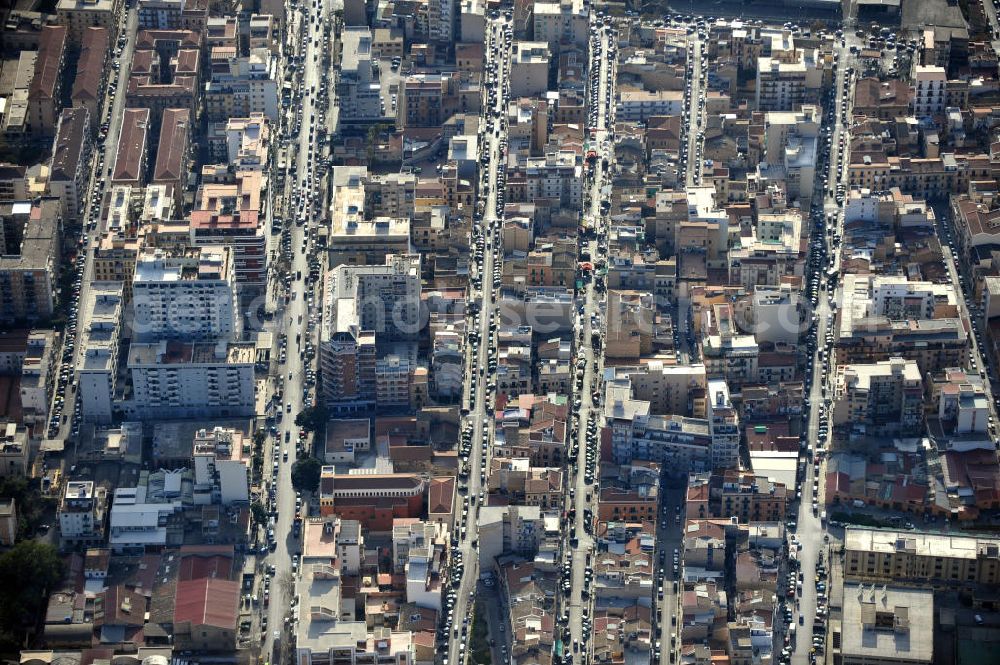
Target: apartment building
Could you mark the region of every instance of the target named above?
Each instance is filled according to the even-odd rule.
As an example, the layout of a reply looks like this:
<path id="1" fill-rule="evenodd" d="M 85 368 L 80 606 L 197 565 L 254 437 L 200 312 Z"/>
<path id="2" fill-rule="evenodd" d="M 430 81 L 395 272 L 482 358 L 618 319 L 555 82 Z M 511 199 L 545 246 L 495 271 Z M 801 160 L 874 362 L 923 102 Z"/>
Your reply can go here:
<path id="1" fill-rule="evenodd" d="M 799 333 L 802 329 L 801 308 L 805 305 L 798 293 L 788 285 L 784 284 L 779 287 L 763 286 L 759 285 L 754 289 L 747 320 L 752 322 L 755 339 L 761 343 L 797 345 Z"/>
<path id="2" fill-rule="evenodd" d="M 443 524 L 419 520 L 398 519 L 393 522 L 392 535 L 393 565 L 394 573 L 405 575 L 406 601 L 420 607 L 440 611 L 445 580 L 446 553 L 448 549 L 448 533 Z"/>
<path id="3" fill-rule="evenodd" d="M 351 587 L 345 583 L 344 577 L 358 578 L 364 550 L 361 524 L 354 520 L 333 517 L 307 520 L 304 527 L 302 560 L 304 573 L 297 578 L 296 592 L 307 611 L 303 610 L 295 632 L 295 660 L 303 665 L 326 663 L 341 663 L 353 665 L 375 665 L 386 662 L 402 665 L 413 665 L 417 656 L 414 635 L 408 631 L 393 631 L 386 627 L 374 626 L 374 617 L 367 616 L 359 621 L 353 612 L 344 609 L 352 602 Z"/>
<path id="4" fill-rule="evenodd" d="M 91 149 L 89 110 L 82 108 L 65 108 L 59 116 L 49 169 L 49 187 L 51 195 L 59 198 L 62 205 L 63 220 L 72 223 L 80 223 L 84 208 L 82 198 L 85 192 L 91 165 L 89 158 Z"/>
<path id="5" fill-rule="evenodd" d="M 834 332 L 834 348 L 838 364 L 869 364 L 897 357 L 916 362 L 921 375 L 927 375 L 945 367 L 960 367 L 965 365 L 969 341 L 967 333 L 954 307 L 954 291 L 946 285 L 921 283 L 903 284 L 898 279 L 875 275 L 847 274 L 842 285 L 840 312 Z M 933 305 L 933 319 L 927 315 Z M 907 294 L 912 289 L 912 302 Z"/>
<path id="6" fill-rule="evenodd" d="M 1000 539 L 984 537 L 970 536 L 953 533 L 877 530 L 859 527 L 847 527 L 844 540 L 844 576 L 846 580 L 884 584 L 907 584 L 922 586 L 929 583 L 936 587 L 955 585 L 964 588 L 977 584 L 993 587 L 1000 583 Z"/>
<path id="7" fill-rule="evenodd" d="M 671 365 L 659 360 L 648 360 L 637 366 L 621 365 L 605 369 L 604 380 L 629 386 L 633 398 L 649 403 L 650 412 L 654 414 L 677 414 L 704 417 L 707 382 L 705 365 L 699 363 L 687 365 Z"/>
<path id="8" fill-rule="evenodd" d="M 183 543 L 183 523 L 177 524 L 177 517 L 183 509 L 183 497 L 180 491 L 184 471 L 155 471 L 141 470 L 137 485 L 133 487 L 118 487 L 113 494 L 108 527 L 108 545 L 115 554 L 141 555 L 147 551 L 159 551 L 169 544 L 176 546 Z M 166 491 L 169 484 L 170 492 Z"/>
<path id="9" fill-rule="evenodd" d="M 277 122 L 279 117 L 279 102 L 277 72 L 278 60 L 269 50 L 262 48 L 251 50 L 248 56 L 237 56 L 237 49 L 230 47 L 217 47 L 211 52 L 210 63 L 211 77 L 204 90 L 205 115 L 210 121 L 223 122 L 232 117 L 246 117 L 259 112 L 273 122 Z"/>
<path id="10" fill-rule="evenodd" d="M 256 293 L 263 290 L 266 280 L 266 235 L 264 227 L 266 220 L 266 206 L 265 175 L 259 170 L 241 170 L 236 172 L 231 180 L 223 183 L 212 183 L 204 181 L 196 194 L 194 210 L 190 214 L 190 238 L 192 244 L 201 247 L 225 246 L 231 254 L 233 283 L 239 293 Z"/>
<path id="11" fill-rule="evenodd" d="M 616 103 L 616 119 L 631 122 L 647 122 L 650 118 L 659 116 L 678 115 L 684 111 L 683 92 L 679 90 L 624 90 L 618 93 Z"/>
<path id="12" fill-rule="evenodd" d="M 60 199 L 47 197 L 30 201 L 0 203 L 0 227 L 4 228 L 4 252 L 0 257 L 0 321 L 4 322 L 45 320 L 53 315 L 55 303 L 55 284 L 62 229 L 61 204 Z"/>
<path id="13" fill-rule="evenodd" d="M 164 339 L 205 340 L 238 338 L 240 327 L 234 281 L 234 268 L 231 250 L 227 247 L 211 246 L 174 251 L 161 248 L 147 249 L 137 259 L 132 284 L 134 316 L 133 339 L 141 343 Z"/>
<path id="14" fill-rule="evenodd" d="M 96 282 L 88 291 L 88 299 L 81 310 L 80 331 L 80 352 L 76 360 L 76 372 L 82 419 L 86 422 L 108 424 L 112 422 L 118 385 L 118 372 L 119 346 L 124 309 L 123 284 L 119 282 Z"/>
<path id="15" fill-rule="evenodd" d="M 581 210 L 583 198 L 583 165 L 578 152 L 570 150 L 547 151 L 544 156 L 534 157 L 519 156 L 517 163 L 509 169 L 507 191 L 512 202 L 567 208 L 571 210 Z"/>
<path id="16" fill-rule="evenodd" d="M 31 198 L 28 194 L 27 179 L 27 169 L 23 166 L 5 162 L 0 164 L 0 202 L 14 201 L 19 200 L 28 200 Z M 0 242 L 3 242 L 2 230 L 0 232 Z"/>
<path id="17" fill-rule="evenodd" d="M 553 52 L 558 52 L 565 46 L 585 48 L 588 40 L 590 23 L 588 10 L 583 0 L 538 1 L 534 4 L 531 16 L 534 41 L 548 43 Z"/>
<path id="18" fill-rule="evenodd" d="M 687 520 L 698 520 L 710 518 L 727 520 L 736 517 L 742 525 L 752 522 L 784 522 L 789 498 L 786 486 L 765 476 L 737 469 L 728 469 L 718 473 L 689 475 L 685 507 Z"/>
<path id="19" fill-rule="evenodd" d="M 172 188 L 179 207 L 186 188 L 189 171 L 189 156 L 191 136 L 193 128 L 191 114 L 188 109 L 164 109 L 161 118 L 159 140 L 156 159 L 152 174 L 151 183 L 155 185 L 163 185 Z"/>
<path id="20" fill-rule="evenodd" d="M 949 368 L 944 370 L 941 376 L 930 377 L 931 404 L 937 403 L 937 418 L 946 432 L 958 435 L 987 432 L 990 415 L 989 400 L 983 379 L 974 372 L 967 372 L 957 368 Z"/>
<path id="21" fill-rule="evenodd" d="M 6 422 L 0 430 L 0 477 L 9 478 L 22 478 L 28 476 L 29 442 L 27 429 L 13 422 Z"/>
<path id="22" fill-rule="evenodd" d="M 373 67 L 373 38 L 370 28 L 350 26 L 345 29 L 341 36 L 342 43 L 341 70 L 336 85 L 337 97 L 340 104 L 340 117 L 342 121 L 370 121 L 383 117 L 380 80 L 378 70 Z M 399 106 L 402 112 L 406 81 Z"/>
<path id="23" fill-rule="evenodd" d="M 835 427 L 849 427 L 852 431 L 874 436 L 895 435 L 912 435 L 921 432 L 923 424 L 923 383 L 920 371 L 915 361 L 898 358 L 891 359 L 873 364 L 854 364 L 838 366 L 834 387 L 833 422 Z"/>
<path id="24" fill-rule="evenodd" d="M 615 383 L 606 383 L 606 395 L 604 409 L 604 421 L 610 432 L 612 460 L 619 465 L 635 460 L 653 461 L 679 473 L 690 471 L 701 471 L 709 468 L 712 439 L 710 424 L 707 420 L 679 415 L 650 415 L 649 403 L 632 397 L 628 386 Z"/>
<path id="25" fill-rule="evenodd" d="M 134 187 L 138 187 L 145 184 L 148 157 L 147 150 L 148 134 L 152 131 L 150 108 L 126 108 L 124 114 L 121 125 L 121 131 L 111 181 L 112 185 L 130 185 Z"/>
<path id="26" fill-rule="evenodd" d="M 62 104 L 62 75 L 64 67 L 68 39 L 66 26 L 60 25 L 44 25 L 41 31 L 34 73 L 28 91 L 28 112 L 27 121 L 32 133 L 38 136 L 50 136 L 54 135 Z"/>
<path id="27" fill-rule="evenodd" d="M 27 337 L 20 373 L 20 394 L 22 414 L 22 421 L 25 425 L 46 423 L 53 391 L 56 384 L 55 374 L 58 364 L 55 357 L 55 333 L 50 330 L 32 330 Z"/>
<path id="28" fill-rule="evenodd" d="M 874 663 L 881 665 L 929 665 L 933 662 L 935 625 L 934 592 L 926 589 L 907 589 L 883 585 L 867 587 L 863 584 L 845 584 L 843 590 L 843 618 L 833 636 L 839 645 L 840 662 L 844 665 L 870 665 Z"/>
<path id="29" fill-rule="evenodd" d="M 71 92 L 71 106 L 86 108 L 89 114 L 90 129 L 95 130 L 98 126 L 106 81 L 106 64 L 110 49 L 112 31 L 102 27 L 89 27 L 83 30 L 81 50 L 77 63 L 76 75 Z"/>
<path id="30" fill-rule="evenodd" d="M 437 74 L 415 74 L 407 76 L 402 83 L 397 108 L 397 121 L 402 128 L 439 128 L 454 113 L 462 109 L 463 89 L 460 77 L 455 71 Z"/>
<path id="31" fill-rule="evenodd" d="M 207 22 L 209 3 L 204 0 L 137 0 L 138 20 L 138 26 L 140 30 L 158 29 L 165 30 L 203 30 Z"/>
<path id="32" fill-rule="evenodd" d="M 769 51 L 771 55 L 762 55 L 758 60 L 756 71 L 755 104 L 758 111 L 792 111 L 797 109 L 803 104 L 817 99 L 823 83 L 823 69 L 818 61 L 819 55 L 818 49 L 802 48 L 797 47 L 789 30 L 762 32 L 762 37 L 765 41 L 765 51 Z"/>
<path id="33" fill-rule="evenodd" d="M 269 123 L 264 113 L 253 113 L 247 117 L 241 118 L 231 117 L 226 122 L 225 129 L 226 151 L 227 164 L 231 165 L 238 175 L 240 171 L 266 171 L 270 166 L 271 132 Z"/>
<path id="34" fill-rule="evenodd" d="M 727 303 L 715 305 L 703 314 L 702 347 L 707 376 L 724 378 L 730 386 L 742 385 L 746 383 L 757 383 L 759 376 L 758 362 L 760 355 L 760 347 L 754 336 L 740 333 L 735 324 L 732 307 Z"/>
<path id="35" fill-rule="evenodd" d="M 120 0 L 59 0 L 56 5 L 56 13 L 60 24 L 68 28 L 68 44 L 72 46 L 79 46 L 83 40 L 83 36 L 89 28 L 100 27 L 108 31 L 112 40 L 116 38 L 124 2 Z"/>
<path id="36" fill-rule="evenodd" d="M 129 349 L 127 367 L 131 380 L 131 398 L 124 408 L 137 416 L 153 418 L 162 417 L 235 417 L 252 415 L 255 411 L 255 347 L 254 343 L 216 342 L 184 342 L 163 340 L 149 343 L 134 342 Z"/>
<path id="37" fill-rule="evenodd" d="M 105 536 L 105 520 L 107 504 L 107 488 L 97 487 L 93 481 L 72 480 L 66 483 L 58 511 L 58 516 L 61 542 L 64 547 L 73 547 L 104 544 Z"/>
<path id="38" fill-rule="evenodd" d="M 517 554 L 527 557 L 534 556 L 545 531 L 540 506 L 528 506 L 512 505 L 510 506 L 484 506 L 480 508 L 475 532 L 478 536 L 479 542 L 478 554 L 480 569 L 484 571 L 495 570 L 497 558 L 505 554 Z"/>
<path id="39" fill-rule="evenodd" d="M 407 254 L 410 249 L 410 220 L 404 216 L 382 216 L 375 210 L 390 213 L 398 210 L 398 214 L 405 215 L 407 206 L 412 211 L 413 196 L 411 191 L 408 205 L 402 202 L 393 202 L 393 188 L 375 178 L 368 179 L 366 167 L 339 166 L 333 168 L 333 200 L 330 216 L 330 232 L 327 244 L 331 265 L 349 264 L 353 265 L 382 264 L 390 254 Z"/>
<path id="40" fill-rule="evenodd" d="M 929 65 L 916 65 L 914 72 L 913 97 L 913 113 L 918 119 L 934 117 L 943 113 L 946 106 L 946 99 L 947 75 L 944 67 Z"/>
<path id="41" fill-rule="evenodd" d="M 732 402 L 728 386 L 724 380 L 712 379 L 707 382 L 707 417 L 711 434 L 710 460 L 713 469 L 739 467 L 740 424 L 738 414 Z"/>
<path id="42" fill-rule="evenodd" d="M 548 43 L 544 41 L 515 41 L 512 45 L 509 75 L 510 89 L 511 98 L 543 96 L 548 90 L 550 52 Z"/>

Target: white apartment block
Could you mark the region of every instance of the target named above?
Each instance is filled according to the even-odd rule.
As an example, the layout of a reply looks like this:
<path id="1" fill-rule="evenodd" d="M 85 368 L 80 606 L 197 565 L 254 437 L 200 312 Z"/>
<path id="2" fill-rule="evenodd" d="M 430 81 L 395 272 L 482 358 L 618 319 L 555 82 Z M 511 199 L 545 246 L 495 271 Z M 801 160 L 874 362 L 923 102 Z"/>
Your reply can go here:
<path id="1" fill-rule="evenodd" d="M 740 432 L 738 413 L 731 400 L 728 385 L 724 380 L 715 379 L 708 381 L 707 414 L 711 436 L 710 455 L 712 467 L 716 469 L 723 468 L 739 468 L 739 454 Z"/>
<path id="2" fill-rule="evenodd" d="M 372 53 L 373 37 L 370 29 L 366 27 L 347 27 L 342 33 L 342 56 L 340 74 L 337 80 L 337 95 L 340 105 L 340 115 L 343 120 L 354 121 L 374 120 L 382 117 L 381 104 L 381 89 L 377 72 L 373 68 L 373 57 Z"/>
<path id="3" fill-rule="evenodd" d="M 133 281 L 134 341 L 147 342 L 164 339 L 203 340 L 224 339 L 229 340 L 238 338 L 239 325 L 232 253 L 231 248 L 219 246 L 208 246 L 199 248 L 168 252 L 162 249 L 149 250 L 137 258 Z"/>
<path id="4" fill-rule="evenodd" d="M 174 418 L 205 417 L 232 417 L 252 415 L 255 411 L 255 345 L 251 343 L 188 343 L 173 341 L 161 341 L 150 343 L 133 343 L 129 349 L 128 366 L 132 387 L 131 400 L 128 406 L 136 416 Z"/>
<path id="5" fill-rule="evenodd" d="M 120 487 L 115 490 L 110 512 L 108 543 L 113 552 L 120 554 L 142 554 L 147 550 L 158 551 L 168 544 L 168 519 L 183 509 L 180 493 L 183 471 L 161 471 L 152 474 L 142 470 L 137 487 Z M 150 482 L 154 474 L 157 479 L 155 483 Z M 167 500 L 167 494 L 176 496 Z"/>
<path id="6" fill-rule="evenodd" d="M 751 309 L 748 320 L 753 322 L 754 337 L 759 343 L 766 342 L 777 344 L 797 344 L 801 326 L 799 309 L 801 302 L 798 292 L 787 285 L 775 286 L 765 286 L 761 285 L 754 290 L 751 302 Z"/>
<path id="7" fill-rule="evenodd" d="M 579 47 L 586 47 L 589 33 L 589 11 L 582 0 L 560 0 L 555 2 L 536 2 L 532 9 L 533 29 L 533 37 L 536 41 L 548 43 L 553 51 L 559 51 L 561 43 Z"/>
<path id="8" fill-rule="evenodd" d="M 66 485 L 58 513 L 61 542 L 65 545 L 70 546 L 104 543 L 104 518 L 106 507 L 106 488 L 96 487 L 93 481 L 68 481 Z"/>
<path id="9" fill-rule="evenodd" d="M 54 355 L 55 351 L 54 345 L 55 337 L 54 332 L 47 330 L 33 330 L 29 335 L 21 368 L 20 393 L 23 424 L 42 423 L 46 422 L 54 384 L 57 365 Z"/>
<path id="10" fill-rule="evenodd" d="M 914 114 L 918 119 L 938 115 L 944 112 L 946 101 L 947 76 L 944 68 L 939 66 L 916 65 L 914 76 L 914 93 L 913 102 Z"/>
<path id="11" fill-rule="evenodd" d="M 377 335 L 386 339 L 408 339 L 417 335 L 420 317 L 421 260 L 419 254 L 387 255 L 384 265 L 337 266 L 331 273 L 329 287 L 330 297 L 329 302 L 332 306 L 346 299 L 354 301 L 359 325 L 362 330 L 374 331 Z"/>
<path id="12" fill-rule="evenodd" d="M 758 58 L 756 74 L 755 103 L 758 111 L 791 111 L 812 100 L 817 96 L 822 86 L 823 72 L 818 62 L 818 49 L 796 48 L 791 32 L 784 30 L 761 33 L 762 37 L 769 46 L 770 55 Z"/>
<path id="13" fill-rule="evenodd" d="M 404 574 L 406 579 L 406 602 L 437 611 L 441 610 L 445 556 L 448 545 L 448 532 L 446 526 L 440 523 L 432 523 L 423 521 L 411 522 L 394 524 L 392 533 L 394 570 L 398 573 Z"/>
<path id="14" fill-rule="evenodd" d="M 872 313 L 878 316 L 884 316 L 892 320 L 907 319 L 932 319 L 941 316 L 957 316 L 958 299 L 954 287 L 950 284 L 914 280 L 912 281 L 903 276 L 875 275 L 871 283 Z"/>
<path id="15" fill-rule="evenodd" d="M 342 576 L 357 576 L 364 545 L 360 524 L 351 520 L 309 518 L 304 524 L 303 537 L 302 568 L 296 582 L 296 595 L 301 598 L 299 619 L 295 624 L 295 662 L 301 665 L 317 665 L 335 663 L 342 665 L 413 665 L 416 657 L 412 633 L 392 630 L 384 627 L 369 628 L 365 620 L 356 618 L 353 607 L 344 596 Z"/>
<path id="16" fill-rule="evenodd" d="M 97 282 L 92 284 L 88 292 L 88 299 L 81 311 L 79 353 L 76 360 L 76 374 L 79 382 L 78 393 L 80 399 L 82 419 L 86 422 L 108 424 L 112 422 L 117 384 L 118 355 L 124 305 L 124 285 L 120 282 Z"/>
<path id="17" fill-rule="evenodd" d="M 612 458 L 618 465 L 637 460 L 655 461 L 677 472 L 704 471 L 709 467 L 712 438 L 709 422 L 704 419 L 675 415 L 651 415 L 649 402 L 633 398 L 628 382 L 617 380 L 606 382 L 606 398 L 604 408 L 604 423 L 610 428 Z"/>
<path id="18" fill-rule="evenodd" d="M 626 90 L 619 93 L 616 103 L 616 119 L 621 121 L 638 122 L 646 122 L 651 116 L 678 115 L 683 112 L 683 92 L 679 90 L 659 90 L 655 91 L 635 90 Z"/>

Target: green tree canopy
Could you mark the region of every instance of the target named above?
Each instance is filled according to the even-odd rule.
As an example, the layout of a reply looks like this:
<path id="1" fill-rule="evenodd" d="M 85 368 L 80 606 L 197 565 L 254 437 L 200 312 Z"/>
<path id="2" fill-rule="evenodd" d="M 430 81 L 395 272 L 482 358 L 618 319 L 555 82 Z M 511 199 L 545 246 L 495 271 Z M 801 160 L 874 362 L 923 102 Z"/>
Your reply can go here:
<path id="1" fill-rule="evenodd" d="M 34 625 L 40 612 L 46 607 L 49 594 L 63 577 L 64 565 L 55 548 L 49 544 L 33 540 L 26 540 L 20 542 L 0 556 L 0 637 L 5 643 L 18 642 L 25 627 Z"/>
<path id="2" fill-rule="evenodd" d="M 315 492 L 318 488 L 320 480 L 322 465 L 318 459 L 311 457 L 305 457 L 297 460 L 294 464 L 291 471 L 291 478 L 293 486 L 297 491 Z"/>
<path id="3" fill-rule="evenodd" d="M 323 431 L 326 425 L 328 418 L 328 410 L 321 405 L 307 407 L 295 417 L 295 425 L 311 432 Z"/>

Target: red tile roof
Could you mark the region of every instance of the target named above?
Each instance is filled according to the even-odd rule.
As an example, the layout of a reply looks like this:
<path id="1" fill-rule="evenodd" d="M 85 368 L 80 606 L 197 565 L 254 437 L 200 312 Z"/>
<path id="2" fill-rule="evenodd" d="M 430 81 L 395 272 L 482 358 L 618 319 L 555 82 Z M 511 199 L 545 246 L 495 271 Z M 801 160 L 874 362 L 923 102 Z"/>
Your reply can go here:
<path id="1" fill-rule="evenodd" d="M 161 127 L 156 161 L 153 174 L 152 182 L 157 183 L 179 181 L 186 163 L 184 157 L 187 151 L 191 131 L 190 113 L 189 109 L 164 109 L 162 116 Z"/>
<path id="2" fill-rule="evenodd" d="M 41 32 L 35 70 L 29 89 L 29 98 L 34 99 L 52 99 L 55 94 L 67 38 L 67 29 L 63 26 L 48 25 L 43 27 Z"/>
<path id="3" fill-rule="evenodd" d="M 137 182 L 141 184 L 143 177 L 143 168 L 148 130 L 150 125 L 150 108 L 126 108 L 124 114 L 114 167 L 113 176 L 113 181 Z"/>
<path id="4" fill-rule="evenodd" d="M 83 33 L 81 50 L 77 64 L 76 75 L 72 91 L 72 102 L 97 100 L 99 96 L 109 44 L 109 31 L 102 27 L 89 27 Z"/>
<path id="5" fill-rule="evenodd" d="M 238 582 L 220 579 L 204 578 L 203 579 L 179 581 L 176 588 L 174 615 L 174 623 L 188 622 L 192 627 L 201 626 L 211 626 L 223 629 L 235 630 L 237 624 L 240 587 Z"/>

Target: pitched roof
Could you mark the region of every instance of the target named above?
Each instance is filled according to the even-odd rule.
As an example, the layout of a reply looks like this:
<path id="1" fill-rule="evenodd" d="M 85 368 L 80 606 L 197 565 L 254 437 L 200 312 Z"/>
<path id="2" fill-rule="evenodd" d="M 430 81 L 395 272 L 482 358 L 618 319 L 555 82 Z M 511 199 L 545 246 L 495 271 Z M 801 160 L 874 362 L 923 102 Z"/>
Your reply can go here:
<path id="1" fill-rule="evenodd" d="M 100 95 L 100 91 L 109 44 L 109 31 L 103 27 L 90 27 L 83 32 L 82 45 L 77 65 L 76 74 L 71 95 L 73 102 L 82 101 L 97 100 Z"/>
<path id="2" fill-rule="evenodd" d="M 190 134 L 190 111 L 186 109 L 165 109 L 163 113 L 156 161 L 152 179 L 152 183 L 169 182 L 179 180 L 185 167 L 185 161 L 184 157 L 187 150 Z"/>
<path id="3" fill-rule="evenodd" d="M 124 114 L 113 173 L 113 181 L 140 182 L 143 176 L 143 166 L 146 147 L 146 143 L 150 122 L 150 108 L 126 108 Z"/>
<path id="4" fill-rule="evenodd" d="M 64 26 L 46 25 L 42 29 L 39 41 L 39 46 L 34 75 L 29 88 L 29 97 L 33 99 L 41 98 L 48 99 L 54 98 L 66 43 L 67 30 Z"/>
<path id="5" fill-rule="evenodd" d="M 82 157 L 85 144 L 85 138 L 89 123 L 89 113 L 85 107 L 63 109 L 60 115 L 50 168 L 50 181 L 74 181 L 80 161 Z"/>
<path id="6" fill-rule="evenodd" d="M 431 479 L 428 490 L 428 514 L 452 513 L 453 508 L 455 481 L 454 477 L 437 477 Z"/>
<path id="7" fill-rule="evenodd" d="M 174 623 L 188 622 L 192 626 L 211 626 L 224 629 L 234 630 L 237 624 L 240 589 L 239 583 L 234 581 L 210 578 L 180 581 L 176 585 L 174 616 Z"/>

